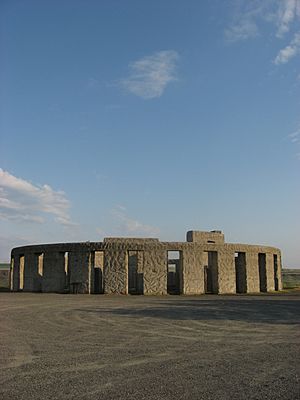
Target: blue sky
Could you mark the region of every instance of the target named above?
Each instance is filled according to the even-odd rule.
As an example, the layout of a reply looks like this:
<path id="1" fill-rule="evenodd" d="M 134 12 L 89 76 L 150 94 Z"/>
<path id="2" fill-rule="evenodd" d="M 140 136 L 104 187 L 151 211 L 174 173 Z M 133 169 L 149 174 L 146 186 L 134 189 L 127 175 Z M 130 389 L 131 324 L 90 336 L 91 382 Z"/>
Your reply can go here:
<path id="1" fill-rule="evenodd" d="M 300 267 L 299 219 L 300 113 L 300 0 L 229 1 L 213 0 L 194 1 L 90 0 L 32 1 L 2 0 L 0 5 L 1 41 L 0 104 L 1 108 L 0 147 L 0 261 L 9 260 L 9 250 L 14 246 L 30 243 L 89 240 L 100 241 L 106 236 L 158 237 L 162 240 L 185 240 L 185 231 L 222 229 L 228 242 L 271 244 L 282 249 L 284 266 Z"/>

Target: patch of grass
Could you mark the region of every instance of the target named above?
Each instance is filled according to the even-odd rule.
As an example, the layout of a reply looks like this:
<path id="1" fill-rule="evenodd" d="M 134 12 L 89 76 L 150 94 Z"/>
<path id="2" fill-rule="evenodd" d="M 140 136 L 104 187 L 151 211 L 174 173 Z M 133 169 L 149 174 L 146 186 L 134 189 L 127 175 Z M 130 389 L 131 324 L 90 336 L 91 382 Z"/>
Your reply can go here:
<path id="1" fill-rule="evenodd" d="M 286 289 L 299 288 L 300 286 L 300 269 L 283 269 L 282 272 L 283 284 L 283 288 Z"/>
<path id="2" fill-rule="evenodd" d="M 7 269 L 1 269 L 0 272 L 0 291 L 8 291 L 9 287 L 9 270 Z"/>

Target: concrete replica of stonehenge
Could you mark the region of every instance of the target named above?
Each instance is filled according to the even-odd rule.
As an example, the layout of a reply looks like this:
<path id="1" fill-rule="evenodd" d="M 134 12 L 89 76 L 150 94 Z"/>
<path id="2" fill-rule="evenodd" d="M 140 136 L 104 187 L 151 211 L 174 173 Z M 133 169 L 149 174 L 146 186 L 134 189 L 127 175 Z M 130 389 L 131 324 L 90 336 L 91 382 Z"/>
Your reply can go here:
<path id="1" fill-rule="evenodd" d="M 12 291 L 71 293 L 101 293 L 158 295 L 173 294 L 196 295 L 206 293 L 226 294 L 266 292 L 282 290 L 281 263 L 281 254 L 279 249 L 265 246 L 225 243 L 222 231 L 203 232 L 199 231 L 187 231 L 187 242 L 162 242 L 153 238 L 106 238 L 101 242 L 90 242 L 32 245 L 12 249 L 11 256 L 10 287 Z"/>

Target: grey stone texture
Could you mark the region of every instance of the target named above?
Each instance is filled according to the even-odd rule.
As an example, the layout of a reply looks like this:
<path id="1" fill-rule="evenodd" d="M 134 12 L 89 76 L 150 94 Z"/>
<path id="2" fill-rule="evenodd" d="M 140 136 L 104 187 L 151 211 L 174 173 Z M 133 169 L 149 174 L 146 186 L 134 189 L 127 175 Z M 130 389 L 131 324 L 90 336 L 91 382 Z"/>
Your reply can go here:
<path id="1" fill-rule="evenodd" d="M 90 268 L 90 259 L 91 253 L 88 251 L 84 251 L 72 251 L 68 252 L 68 268 L 69 280 L 70 288 L 69 288 L 72 293 L 90 293 L 90 276 L 89 272 Z M 66 279 L 64 274 L 64 283 Z M 63 270 L 65 274 L 65 267 Z"/>
<path id="2" fill-rule="evenodd" d="M 54 251 L 50 252 L 46 251 L 43 255 L 43 266 L 42 289 L 43 292 L 63 292 L 65 285 L 65 265 L 64 252 Z"/>
<path id="3" fill-rule="evenodd" d="M 193 250 L 194 249 L 190 248 L 182 251 L 182 294 L 188 295 L 199 294 L 205 293 L 204 280 L 204 268 L 202 258 L 203 260 L 203 253 L 197 249 Z"/>
<path id="4" fill-rule="evenodd" d="M 258 256 L 257 252 L 253 251 L 255 250 L 249 249 L 250 250 L 246 252 L 246 286 L 247 292 L 251 293 L 255 293 L 260 291 L 259 269 L 258 264 Z"/>
<path id="5" fill-rule="evenodd" d="M 187 242 L 209 243 L 220 244 L 224 244 L 225 240 L 224 235 L 221 231 L 213 231 L 209 232 L 201 231 L 188 231 L 186 236 L 187 238 Z"/>
<path id="6" fill-rule="evenodd" d="M 11 255 L 11 291 L 26 291 L 85 293 L 165 295 L 170 294 L 199 295 L 205 293 L 227 294 L 269 292 L 282 289 L 281 266 L 281 254 L 279 249 L 267 246 L 225 243 L 223 233 L 219 231 L 206 232 L 198 231 L 188 231 L 186 242 L 161 242 L 157 239 L 149 238 L 106 238 L 101 242 L 63 243 L 26 246 L 13 249 Z M 178 254 L 174 259 L 173 253 Z"/>
<path id="7" fill-rule="evenodd" d="M 104 274 L 105 278 L 104 283 L 104 293 L 112 293 L 127 294 L 127 273 L 128 255 L 126 249 L 116 247 L 114 250 L 113 246 L 105 251 L 104 266 Z"/>
<path id="8" fill-rule="evenodd" d="M 38 254 L 32 253 L 27 253 L 25 254 L 24 263 L 24 282 L 23 291 L 32 292 L 41 290 L 41 277 L 39 274 L 39 261 Z"/>

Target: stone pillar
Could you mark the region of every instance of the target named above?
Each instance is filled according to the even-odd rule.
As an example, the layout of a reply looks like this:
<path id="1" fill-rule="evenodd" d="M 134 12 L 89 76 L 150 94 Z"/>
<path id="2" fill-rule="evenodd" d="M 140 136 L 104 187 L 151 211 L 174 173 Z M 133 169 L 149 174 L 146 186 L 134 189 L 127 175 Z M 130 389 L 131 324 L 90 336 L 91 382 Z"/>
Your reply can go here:
<path id="1" fill-rule="evenodd" d="M 277 268 L 278 285 L 278 290 L 282 290 L 283 289 L 282 278 L 282 267 L 281 254 L 279 254 L 281 253 L 277 254 L 277 264 L 278 270 Z"/>
<path id="2" fill-rule="evenodd" d="M 13 256 L 12 259 L 14 260 L 13 263 L 13 275 L 12 290 L 15 291 L 19 291 L 20 287 L 20 257 L 18 256 Z"/>
<path id="3" fill-rule="evenodd" d="M 274 262 L 273 253 L 267 253 L 266 256 L 266 280 L 267 292 L 276 290 L 275 289 L 274 270 Z"/>
<path id="4" fill-rule="evenodd" d="M 257 252 L 251 252 L 247 251 L 246 254 L 246 269 L 247 289 L 247 293 L 256 293 L 260 291 L 259 273 L 258 260 L 258 256 Z"/>
<path id="5" fill-rule="evenodd" d="M 42 282 L 43 272 L 43 256 L 44 256 L 42 252 L 41 254 L 37 254 L 38 260 L 38 273 L 40 277 L 41 282 Z"/>
<path id="6" fill-rule="evenodd" d="M 68 252 L 68 260 L 70 280 L 70 289 L 71 293 L 89 293 L 89 274 L 90 256 L 90 252 L 86 251 L 78 252 Z"/>
<path id="7" fill-rule="evenodd" d="M 197 294 L 202 294 L 205 292 L 204 285 L 204 264 L 202 258 L 203 252 L 195 249 L 184 249 L 182 252 L 182 294 L 190 295 Z"/>
<path id="8" fill-rule="evenodd" d="M 14 288 L 14 257 L 11 256 L 10 264 L 10 268 L 9 283 L 9 287 L 10 291 L 13 291 L 14 290 L 13 286 Z"/>
<path id="9" fill-rule="evenodd" d="M 97 293 L 103 293 L 103 280 L 104 260 L 104 252 L 102 251 L 96 251 L 94 254 L 94 272 L 93 277 L 94 275 L 94 281 L 96 278 L 97 282 L 94 282 L 94 284 L 93 288 L 97 288 Z"/>
<path id="10" fill-rule="evenodd" d="M 45 252 L 43 259 L 43 271 L 42 288 L 42 292 L 52 292 L 63 293 L 65 288 L 65 265 L 64 252 Z"/>
<path id="11" fill-rule="evenodd" d="M 19 290 L 23 290 L 24 286 L 24 278 L 25 262 L 24 255 L 20 255 L 19 260 Z"/>
<path id="12" fill-rule="evenodd" d="M 108 294 L 111 293 L 124 294 L 128 294 L 128 275 L 127 277 L 128 269 L 128 255 L 126 249 L 122 250 L 118 249 L 106 249 L 104 255 L 104 293 Z"/>
<path id="13" fill-rule="evenodd" d="M 144 294 L 144 252 L 142 251 L 137 251 L 137 293 L 140 294 Z"/>
<path id="14" fill-rule="evenodd" d="M 38 259 L 37 254 L 31 253 L 25 253 L 24 272 L 24 285 L 23 290 L 27 292 L 36 292 L 41 290 L 41 281 L 38 269 Z"/>
<path id="15" fill-rule="evenodd" d="M 233 250 L 228 250 L 224 248 L 224 249 L 218 251 L 218 293 L 221 294 L 232 293 L 236 293 L 236 285 L 235 262 L 235 254 Z"/>
<path id="16" fill-rule="evenodd" d="M 163 295 L 167 294 L 167 262 L 168 264 L 167 251 L 160 249 L 155 249 L 145 250 L 144 253 L 144 273 L 143 277 L 144 285 L 144 295 Z"/>
<path id="17" fill-rule="evenodd" d="M 64 261 L 65 279 L 65 290 L 66 292 L 70 292 L 70 278 L 69 269 L 70 271 L 69 264 L 69 254 L 70 253 L 66 252 L 64 254 Z"/>
<path id="18" fill-rule="evenodd" d="M 93 250 L 90 254 L 89 259 L 88 271 L 89 277 L 89 286 L 88 284 L 89 290 L 89 294 L 91 294 L 95 293 L 95 279 L 94 275 L 95 257 L 95 253 Z"/>

